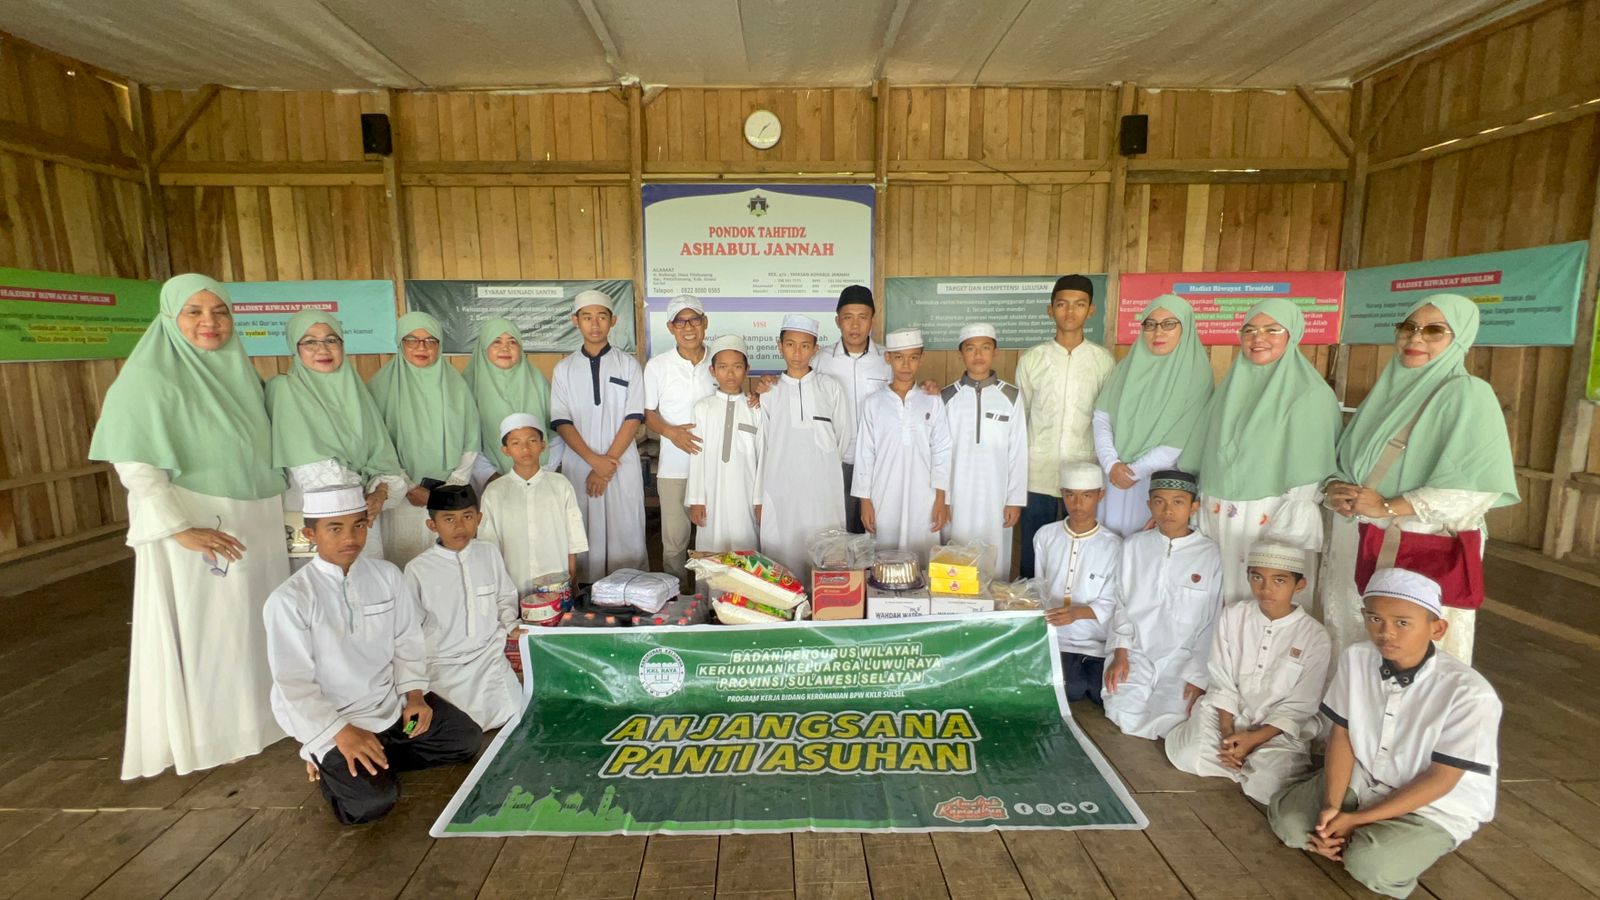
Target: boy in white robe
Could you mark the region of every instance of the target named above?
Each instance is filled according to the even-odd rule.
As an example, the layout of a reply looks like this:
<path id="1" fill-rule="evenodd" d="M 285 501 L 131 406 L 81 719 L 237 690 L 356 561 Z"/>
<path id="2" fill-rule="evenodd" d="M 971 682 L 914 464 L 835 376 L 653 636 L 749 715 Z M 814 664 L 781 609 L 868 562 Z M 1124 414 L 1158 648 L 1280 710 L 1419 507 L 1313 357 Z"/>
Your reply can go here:
<path id="1" fill-rule="evenodd" d="M 1152 739 L 1160 738 L 1185 719 L 1210 682 L 1207 665 L 1214 627 L 1221 608 L 1221 558 L 1217 544 L 1190 527 L 1198 489 L 1194 475 L 1173 469 L 1152 474 L 1148 507 L 1156 527 L 1125 537 L 1119 579 L 1119 600 L 1112 614 L 1106 646 L 1111 655 L 1104 672 L 1104 714 L 1127 734 Z"/>
<path id="2" fill-rule="evenodd" d="M 997 346 L 994 327 L 986 323 L 967 324 L 958 334 L 958 347 L 965 369 L 963 377 L 941 391 L 952 442 L 950 492 L 951 521 L 944 534 L 945 542 L 962 543 L 980 542 L 996 548 L 992 570 L 998 578 L 1009 580 L 1012 567 L 1012 535 L 1027 502 L 1029 467 L 1027 420 L 1019 388 L 996 378 L 992 368 Z"/>
<path id="3" fill-rule="evenodd" d="M 388 814 L 400 797 L 397 773 L 470 760 L 481 746 L 482 731 L 467 714 L 430 690 L 416 599 L 397 566 L 363 556 L 369 517 L 366 500 L 359 484 L 305 492 L 306 535 L 317 547 L 319 556 L 273 591 L 264 610 L 272 682 L 271 703 L 279 723 L 300 743 L 310 779 L 317 781 L 337 820 L 343 824 L 370 822 Z"/>
<path id="4" fill-rule="evenodd" d="M 940 533 L 949 522 L 950 510 L 946 498 L 950 483 L 951 440 L 941 398 L 918 390 L 916 377 L 924 348 L 920 329 L 900 329 L 885 336 L 886 358 L 893 374 L 889 386 L 867 397 L 860 406 L 852 494 L 859 499 L 862 525 L 875 536 L 878 548 L 916 551 L 925 562 L 930 549 L 940 544 Z"/>
<path id="5" fill-rule="evenodd" d="M 1047 605 L 1045 614 L 1061 657 L 1063 676 L 1069 701 L 1086 699 L 1101 706 L 1107 627 L 1117 603 L 1123 540 L 1097 521 L 1097 509 L 1104 495 L 1102 471 L 1094 463 L 1067 463 L 1060 473 L 1061 494 L 1067 514 L 1064 520 L 1038 530 L 1033 537 L 1034 558 L 1045 585 Z"/>
<path id="6" fill-rule="evenodd" d="M 557 473 L 541 468 L 540 460 L 546 445 L 540 421 L 532 414 L 513 413 L 500 422 L 502 450 L 514 465 L 511 471 L 487 485 L 482 496 L 480 538 L 498 546 L 519 597 L 533 591 L 538 578 L 563 573 L 571 584 L 578 581 L 578 556 L 588 550 L 587 534 L 579 504 L 571 483 Z"/>
<path id="7" fill-rule="evenodd" d="M 1203 776 L 1232 778 L 1256 802 L 1265 804 L 1285 785 L 1301 778 L 1311 769 L 1310 742 L 1320 730 L 1317 712 L 1333 650 L 1326 629 L 1295 602 L 1307 589 L 1305 551 L 1286 545 L 1258 541 L 1246 558 L 1247 576 L 1254 602 L 1225 605 L 1217 627 L 1208 664 L 1210 686 L 1186 720 L 1166 735 L 1165 748 L 1169 760 L 1180 770 Z"/>
<path id="8" fill-rule="evenodd" d="M 761 452 L 761 412 L 747 403 L 744 388 L 748 368 L 746 346 L 739 335 L 722 335 L 710 343 L 711 371 L 717 382 L 717 392 L 696 402 L 691 419 L 695 432 L 705 440 L 701 452 L 689 457 L 689 472 L 684 501 L 696 530 L 695 546 L 698 551 L 723 551 L 759 548 L 754 489 Z"/>
<path id="9" fill-rule="evenodd" d="M 809 543 L 819 531 L 844 528 L 845 518 L 842 456 L 854 433 L 853 414 L 842 387 L 834 378 L 814 372 L 810 364 L 817 349 L 818 322 L 804 315 L 786 314 L 779 334 L 779 350 L 787 370 L 762 400 L 762 450 L 757 469 L 756 510 L 762 552 L 790 569 L 804 583 L 809 583 L 811 568 Z"/>
<path id="10" fill-rule="evenodd" d="M 470 486 L 445 485 L 430 490 L 427 526 L 437 536 L 435 544 L 407 564 L 404 578 L 418 600 L 426 649 L 427 676 L 432 689 L 468 714 L 484 731 L 500 727 L 522 710 L 522 687 L 506 655 L 506 640 L 518 630 L 518 594 L 496 545 L 476 538 L 480 519 L 477 496 Z"/>
<path id="11" fill-rule="evenodd" d="M 588 289 L 574 299 L 573 323 L 582 336 L 583 346 L 556 365 L 552 382 L 550 424 L 567 444 L 562 470 L 573 487 L 586 523 L 588 550 L 579 563 L 584 580 L 592 582 L 620 568 L 647 568 L 642 467 L 634 439 L 644 417 L 643 369 L 631 355 L 615 350 L 607 340 L 615 319 L 609 294 Z"/>

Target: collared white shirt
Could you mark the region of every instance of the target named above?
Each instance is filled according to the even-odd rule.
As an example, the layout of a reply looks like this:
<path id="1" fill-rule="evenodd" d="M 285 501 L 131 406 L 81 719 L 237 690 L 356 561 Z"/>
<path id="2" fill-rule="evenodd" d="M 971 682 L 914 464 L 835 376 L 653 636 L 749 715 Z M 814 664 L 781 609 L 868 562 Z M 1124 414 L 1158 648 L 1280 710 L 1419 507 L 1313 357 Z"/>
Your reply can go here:
<path id="1" fill-rule="evenodd" d="M 862 403 L 877 391 L 887 386 L 892 379 L 892 371 L 885 358 L 883 348 L 869 337 L 868 346 L 861 354 L 851 355 L 844 348 L 842 340 L 817 354 L 812 363 L 814 371 L 833 377 L 840 384 L 853 421 L 859 421 Z M 853 428 L 848 435 L 843 457 L 844 464 L 854 464 L 857 433 Z"/>
<path id="2" fill-rule="evenodd" d="M 1269 619 L 1253 599 L 1226 606 L 1216 628 L 1208 666 L 1211 683 L 1207 693 L 1214 709 L 1231 713 L 1240 729 L 1270 724 L 1293 741 L 1308 741 L 1318 733 L 1317 711 L 1331 661 L 1332 643 L 1323 625 L 1297 606 L 1281 619 Z"/>
<path id="3" fill-rule="evenodd" d="M 1174 675 L 1205 690 L 1210 681 L 1206 666 L 1215 623 L 1222 606 L 1220 553 L 1215 543 L 1197 531 L 1178 539 L 1168 539 L 1159 530 L 1153 529 L 1125 537 L 1119 576 L 1119 598 L 1108 627 L 1106 654 L 1125 648 L 1153 659 L 1164 675 Z"/>
<path id="4" fill-rule="evenodd" d="M 1113 355 L 1105 348 L 1086 339 L 1070 352 L 1052 340 L 1032 347 L 1022 355 L 1017 368 L 1017 381 L 1026 405 L 1029 442 L 1028 491 L 1055 496 L 1059 492 L 1060 467 L 1067 462 L 1096 461 L 1092 427 L 1093 403 L 1115 363 Z"/>
<path id="5" fill-rule="evenodd" d="M 541 469 L 530 479 L 524 479 L 513 470 L 486 486 L 481 503 L 483 518 L 478 537 L 498 547 L 508 573 L 519 594 L 531 593 L 535 579 L 545 575 L 569 572 L 568 555 L 586 553 L 589 548 L 585 524 L 571 483 L 563 476 Z"/>
<path id="6" fill-rule="evenodd" d="M 398 568 L 385 561 L 359 556 L 347 574 L 318 556 L 272 592 L 264 608 L 268 655 L 273 677 L 271 700 L 277 722 L 302 744 L 301 757 L 314 761 L 334 747 L 334 735 L 348 723 L 375 733 L 393 726 L 403 710 L 402 695 L 413 690 L 428 690 L 424 644 L 416 600 Z"/>
<path id="7" fill-rule="evenodd" d="M 716 382 L 711 373 L 711 354 L 708 347 L 702 347 L 702 360 L 695 364 L 683 357 L 675 345 L 672 349 L 650 358 L 644 368 L 645 410 L 654 410 L 671 425 L 680 425 L 692 421 L 695 403 L 716 391 Z M 664 436 L 660 441 L 657 477 L 683 479 L 688 477 L 690 456 Z"/>
<path id="8" fill-rule="evenodd" d="M 1350 788 L 1356 793 L 1360 807 L 1368 807 L 1420 777 L 1435 761 L 1464 770 L 1460 781 L 1445 795 L 1415 812 L 1449 832 L 1458 844 L 1472 835 L 1481 823 L 1494 818 L 1501 702 L 1483 675 L 1446 653 L 1434 652 L 1418 667 L 1407 687 L 1379 673 L 1384 660 L 1375 644 L 1361 643 L 1346 648 L 1321 706 L 1322 713 L 1348 731 L 1355 758 Z"/>
<path id="9" fill-rule="evenodd" d="M 1045 584 L 1047 609 L 1062 606 L 1064 598 L 1070 597 L 1072 605 L 1089 606 L 1095 616 L 1051 628 L 1058 651 L 1101 657 L 1106 655 L 1107 626 L 1118 600 L 1118 572 L 1122 556 L 1123 540 L 1103 525 L 1083 536 L 1073 534 L 1064 520 L 1041 528 L 1034 535 L 1034 551 L 1041 578 Z"/>
<path id="10" fill-rule="evenodd" d="M 404 577 L 418 602 L 428 659 L 448 664 L 477 657 L 488 643 L 498 652 L 504 651 L 503 640 L 519 620 L 518 591 L 511 581 L 499 550 L 490 541 L 474 539 L 458 552 L 449 550 L 437 542 L 405 566 Z"/>

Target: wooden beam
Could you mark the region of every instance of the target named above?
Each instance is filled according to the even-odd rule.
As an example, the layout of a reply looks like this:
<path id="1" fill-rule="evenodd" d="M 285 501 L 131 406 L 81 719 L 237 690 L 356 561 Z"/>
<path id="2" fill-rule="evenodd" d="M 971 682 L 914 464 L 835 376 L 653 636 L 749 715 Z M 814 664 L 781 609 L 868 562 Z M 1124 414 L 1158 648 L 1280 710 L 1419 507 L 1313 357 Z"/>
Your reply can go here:
<path id="1" fill-rule="evenodd" d="M 676 174 L 734 174 L 753 175 L 776 174 L 841 175 L 846 176 L 859 175 L 868 176 L 877 174 L 873 160 L 846 160 L 806 162 L 762 159 L 697 162 L 649 161 L 643 164 L 643 173 L 648 176 L 667 173 Z"/>
<path id="2" fill-rule="evenodd" d="M 0 552 L 0 565 L 69 547 L 104 536 L 124 531 L 128 527 L 124 522 L 101 526 L 64 537 L 35 543 L 6 551 Z"/>
<path id="3" fill-rule="evenodd" d="M 1345 158 L 1332 158 L 1231 157 L 1227 158 L 1186 158 L 1164 159 L 1141 158 L 1126 160 L 1129 173 L 1145 171 L 1186 172 L 1202 173 L 1213 172 L 1240 172 L 1247 173 L 1277 171 L 1293 171 L 1343 169 L 1348 165 Z"/>
<path id="4" fill-rule="evenodd" d="M 115 84 L 100 78 L 94 78 L 95 83 L 92 93 L 105 115 L 112 123 L 116 131 L 119 144 L 123 150 L 138 159 L 141 154 L 141 149 L 130 123 L 124 116 L 121 106 L 114 94 L 115 91 L 127 87 L 121 83 Z M 131 88 L 128 95 L 130 111 L 134 101 Z"/>
<path id="5" fill-rule="evenodd" d="M 169 231 L 164 200 L 156 170 L 151 161 L 152 136 L 150 128 L 151 114 L 151 98 L 147 87 L 131 81 L 128 86 L 132 118 L 131 127 L 135 137 L 135 147 L 140 167 L 141 197 L 145 212 L 144 230 L 148 272 L 151 277 L 163 281 L 172 275 Z"/>
<path id="6" fill-rule="evenodd" d="M 404 314 L 406 307 L 406 280 L 409 274 L 409 255 L 405 228 L 406 216 L 400 169 L 401 165 L 400 142 L 393 142 L 390 154 L 383 157 L 381 165 L 385 199 L 387 232 L 391 259 L 391 277 L 394 287 L 397 314 Z M 389 117 L 391 133 L 398 134 L 402 131 L 397 123 L 396 91 L 389 89 L 378 95 L 378 110 Z"/>
<path id="7" fill-rule="evenodd" d="M 1357 143 L 1369 145 L 1382 125 L 1397 106 L 1418 67 L 1418 59 L 1414 57 L 1406 63 L 1400 75 L 1394 91 L 1380 113 L 1362 125 L 1362 131 L 1355 136 Z"/>
<path id="8" fill-rule="evenodd" d="M 1134 114 L 1137 101 L 1137 88 L 1132 82 L 1124 82 L 1116 88 L 1116 103 L 1101 102 L 1107 114 L 1100 129 L 1105 143 L 1101 156 L 1111 161 L 1110 178 L 1104 218 L 1105 230 L 1103 237 L 1107 283 L 1103 314 L 1106 324 L 1102 341 L 1106 347 L 1114 350 L 1116 343 L 1116 324 L 1126 238 L 1124 234 L 1124 213 L 1130 161 L 1117 150 L 1116 137 L 1121 116 Z"/>
<path id="9" fill-rule="evenodd" d="M 1329 112 L 1306 85 L 1296 85 L 1296 91 L 1302 100 L 1328 134 L 1341 149 L 1347 157 L 1354 152 L 1354 143 L 1347 130 L 1337 124 Z"/>
<path id="10" fill-rule="evenodd" d="M 1580 89 L 1442 132 L 1430 139 L 1429 145 L 1415 151 L 1387 157 L 1371 164 L 1370 171 L 1379 172 L 1559 125 L 1600 112 L 1600 82 Z"/>
<path id="11" fill-rule="evenodd" d="M 113 469 L 110 463 L 98 462 L 63 470 L 36 473 L 0 480 L 0 493 L 34 485 L 56 482 L 109 472 Z"/>
<path id="12" fill-rule="evenodd" d="M 642 88 L 637 82 L 627 86 L 628 131 L 629 143 L 628 178 L 632 233 L 632 263 L 635 299 L 635 355 L 643 361 L 647 354 L 646 280 L 643 237 L 643 200 L 642 196 L 645 143 Z"/>
<path id="13" fill-rule="evenodd" d="M 5 31 L 0 31 L 0 44 L 9 43 L 19 46 L 36 55 L 45 57 L 70 70 L 116 84 L 128 83 L 128 78 L 120 73 L 116 73 L 54 51 Z M 0 53 L 5 52 L 0 47 Z"/>
<path id="14" fill-rule="evenodd" d="M 1340 268 L 1347 271 L 1359 267 L 1363 236 L 1367 190 L 1370 137 L 1366 124 L 1371 114 L 1373 88 L 1370 80 L 1356 84 L 1351 106 L 1350 134 L 1359 135 L 1350 155 L 1346 175 L 1344 201 L 1342 207 L 1341 238 L 1338 260 Z M 1334 392 L 1340 404 L 1345 405 L 1348 387 L 1350 346 L 1342 342 L 1335 349 L 1334 374 Z"/>
<path id="15" fill-rule="evenodd" d="M 140 177 L 133 160 L 110 155 L 101 150 L 71 139 L 55 136 L 31 126 L 0 121 L 0 150 L 16 153 L 49 162 L 74 167 L 99 174 L 130 181 L 138 181 Z"/>
<path id="16" fill-rule="evenodd" d="M 630 180 L 627 172 L 582 175 L 522 173 L 484 174 L 413 173 L 402 171 L 401 178 L 402 184 L 409 186 L 450 187 L 548 187 L 614 185 L 627 185 Z"/>
<path id="17" fill-rule="evenodd" d="M 873 143 L 874 158 L 873 177 L 875 196 L 873 223 L 873 272 L 871 288 L 880 308 L 885 308 L 887 300 L 885 295 L 887 248 L 887 212 L 889 200 L 889 174 L 890 88 L 888 79 L 880 75 L 873 85 L 874 122 Z M 874 316 L 874 330 L 881 341 L 887 316 Z"/>
<path id="18" fill-rule="evenodd" d="M 888 183 L 938 184 L 943 185 L 1008 185 L 1057 184 L 1073 186 L 1085 184 L 1109 184 L 1113 177 L 1109 171 L 1091 172 L 1070 170 L 1066 171 L 1020 171 L 1016 172 L 994 171 L 962 172 L 889 172 Z"/>
<path id="19" fill-rule="evenodd" d="M 159 148 L 152 154 L 151 165 L 159 169 L 181 142 L 189 130 L 220 92 L 220 86 L 213 83 L 204 86 L 197 97 L 193 100 L 167 137 L 159 144 Z"/>
<path id="20" fill-rule="evenodd" d="M 1008 160 L 960 159 L 949 160 L 917 159 L 891 160 L 888 169 L 891 175 L 898 173 L 936 173 L 940 172 L 963 173 L 1004 172 L 1010 173 L 1031 172 L 1098 172 L 1110 169 L 1111 160 L 1103 158 L 1080 160 Z"/>
<path id="21" fill-rule="evenodd" d="M 883 72 L 888 56 L 892 52 L 910 5 L 910 0 L 896 0 L 883 36 L 880 41 L 873 68 L 872 77 L 874 84 L 883 78 Z"/>
<path id="22" fill-rule="evenodd" d="M 624 76 L 628 74 L 614 40 L 593 0 L 576 0 L 590 27 L 592 32 L 603 48 L 605 59 L 615 75 Z M 640 346 L 644 345 L 641 339 Z"/>
<path id="23" fill-rule="evenodd" d="M 1270 169 L 1240 170 L 1145 169 L 1128 171 L 1127 182 L 1131 184 L 1258 184 L 1343 182 L 1346 177 L 1346 168 L 1330 168 L 1319 169 L 1284 168 Z"/>

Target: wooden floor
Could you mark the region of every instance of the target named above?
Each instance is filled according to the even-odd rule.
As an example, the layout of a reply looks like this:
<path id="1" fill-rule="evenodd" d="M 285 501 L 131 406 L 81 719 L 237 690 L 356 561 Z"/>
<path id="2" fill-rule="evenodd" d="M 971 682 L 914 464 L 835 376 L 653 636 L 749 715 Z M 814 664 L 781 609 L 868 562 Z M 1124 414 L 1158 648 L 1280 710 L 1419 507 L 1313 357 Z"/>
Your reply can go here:
<path id="1" fill-rule="evenodd" d="M 427 828 L 465 772 L 465 767 L 408 775 L 400 808 L 383 823 L 351 829 L 337 827 L 286 741 L 255 758 L 204 774 L 127 783 L 118 780 L 126 672 L 131 562 L 122 561 L 0 603 L 0 898 L 149 897 L 290 897 L 747 898 L 819 897 L 934 898 L 1300 898 L 1369 896 L 1339 871 L 1277 844 L 1260 813 L 1231 784 L 1182 775 L 1169 768 L 1158 744 L 1122 737 L 1091 709 L 1078 710 L 1083 726 L 1117 766 L 1152 821 L 1148 831 L 623 838 L 429 839 Z M 1478 661 L 1505 700 L 1500 803 L 1497 819 L 1428 872 L 1416 897 L 1555 899 L 1600 896 L 1600 645 L 1548 634 L 1532 611 L 1570 605 L 1600 610 L 1600 589 L 1497 562 L 1490 588 L 1504 612 L 1480 619 Z"/>

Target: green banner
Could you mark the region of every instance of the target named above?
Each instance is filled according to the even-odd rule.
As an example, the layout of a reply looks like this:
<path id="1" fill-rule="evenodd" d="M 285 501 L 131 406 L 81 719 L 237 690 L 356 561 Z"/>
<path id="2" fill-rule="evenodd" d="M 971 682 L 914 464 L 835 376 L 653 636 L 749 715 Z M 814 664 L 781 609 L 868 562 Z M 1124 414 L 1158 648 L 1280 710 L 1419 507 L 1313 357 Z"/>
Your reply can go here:
<path id="1" fill-rule="evenodd" d="M 999 349 L 1022 350 L 1053 339 L 1056 330 L 1048 311 L 1056 276 L 978 276 L 892 277 L 885 280 L 885 331 L 907 328 L 921 328 L 928 349 L 956 349 L 958 333 L 967 323 L 982 322 L 995 326 Z M 1102 274 L 1087 275 L 1095 289 L 1095 307 L 1084 327 L 1087 341 L 1101 343 L 1104 336 L 1106 276 Z"/>
<path id="2" fill-rule="evenodd" d="M 159 284 L 139 280 L 86 276 L 0 267 L 0 361 L 107 359 L 126 358 L 157 313 L 159 306 Z"/>
<path id="3" fill-rule="evenodd" d="M 1071 720 L 1062 691 L 1059 660 L 1042 615 L 996 614 L 883 623 L 838 622 L 795 625 L 543 630 L 523 639 L 523 658 L 534 685 L 521 718 L 505 727 L 432 828 L 434 837 L 551 834 L 750 833 L 810 830 L 913 831 L 980 829 L 1144 828 L 1147 821 L 1106 762 Z"/>

